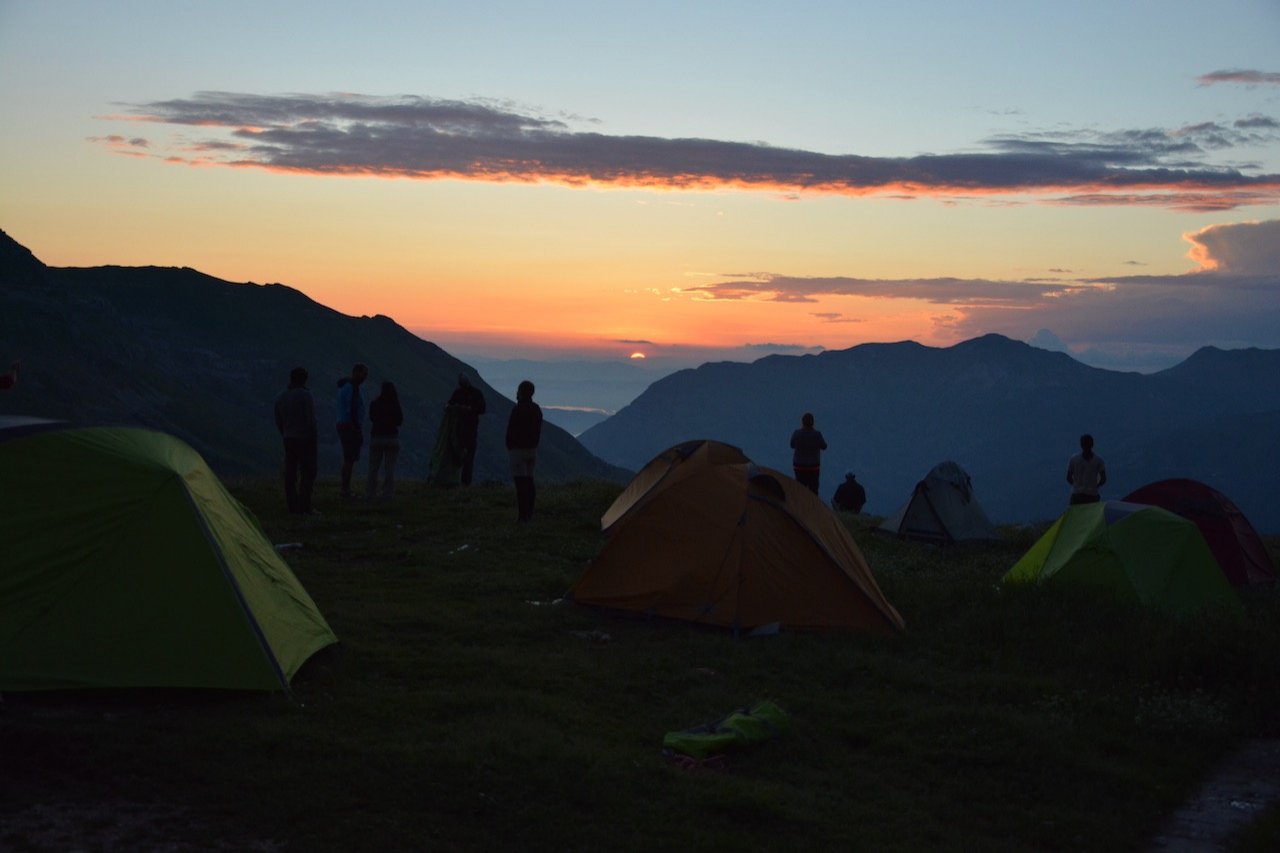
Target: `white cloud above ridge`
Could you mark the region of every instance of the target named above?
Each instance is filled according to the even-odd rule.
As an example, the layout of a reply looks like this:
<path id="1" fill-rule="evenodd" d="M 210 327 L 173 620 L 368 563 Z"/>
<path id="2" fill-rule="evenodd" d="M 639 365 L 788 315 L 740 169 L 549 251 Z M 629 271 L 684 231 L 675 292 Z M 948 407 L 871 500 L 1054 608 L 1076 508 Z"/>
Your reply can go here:
<path id="1" fill-rule="evenodd" d="M 189 128 L 169 143 L 149 142 L 153 156 L 189 164 L 246 167 L 321 175 L 369 175 L 423 179 L 457 178 L 497 182 L 545 182 L 684 189 L 732 188 L 769 191 L 960 198 L 1032 194 L 1047 202 L 1076 205 L 1133 204 L 1192 210 L 1223 210 L 1243 205 L 1280 203 L 1280 174 L 1262 174 L 1256 164 L 1225 166 L 1213 162 L 1215 152 L 1280 143 L 1280 121 L 1256 114 L 1234 122 L 1208 122 L 1167 129 L 1005 134 L 984 139 L 975 151 L 895 157 L 839 155 L 712 139 L 621 136 L 572 129 L 588 119 L 544 116 L 494 100 L 452 101 L 415 96 L 383 97 L 360 95 L 261 95 L 203 91 L 189 98 L 126 105 L 126 113 L 102 118 Z M 111 136 L 92 140 L 119 148 Z"/>
<path id="2" fill-rule="evenodd" d="M 869 280 L 846 277 L 800 277 L 769 273 L 736 276 L 681 291 L 688 298 L 722 301 L 814 302 L 827 307 L 849 297 L 916 301 L 946 310 L 934 318 L 935 334 L 956 341 L 994 332 L 1027 340 L 1048 328 L 1078 351 L 1124 354 L 1123 359 L 1144 367 L 1166 365 L 1204 345 L 1280 347 L 1280 220 L 1211 226 L 1185 236 L 1202 268 L 1176 275 L 1143 275 L 1054 280 L 1004 281 L 948 278 L 901 280 Z M 844 312 L 826 310 L 811 313 L 820 320 L 839 322 Z"/>

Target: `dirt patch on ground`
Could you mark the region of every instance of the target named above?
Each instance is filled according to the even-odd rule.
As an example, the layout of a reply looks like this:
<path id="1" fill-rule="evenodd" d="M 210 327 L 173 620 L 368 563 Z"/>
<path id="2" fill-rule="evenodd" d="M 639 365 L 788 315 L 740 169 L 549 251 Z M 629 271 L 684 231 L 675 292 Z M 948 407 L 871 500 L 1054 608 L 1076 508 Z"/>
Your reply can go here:
<path id="1" fill-rule="evenodd" d="M 1163 832 L 1154 839 L 1150 849 L 1164 853 L 1204 853 L 1227 850 L 1229 841 L 1270 807 L 1280 801 L 1280 740 L 1261 740 L 1251 742 L 1223 762 L 1206 782 L 1199 795 L 1182 807 L 1171 819 Z"/>

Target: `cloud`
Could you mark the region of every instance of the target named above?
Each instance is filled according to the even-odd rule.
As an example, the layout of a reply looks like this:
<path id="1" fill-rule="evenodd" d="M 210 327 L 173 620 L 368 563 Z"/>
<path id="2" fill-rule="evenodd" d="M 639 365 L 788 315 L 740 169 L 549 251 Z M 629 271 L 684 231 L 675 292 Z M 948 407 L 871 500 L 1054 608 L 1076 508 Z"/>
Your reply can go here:
<path id="1" fill-rule="evenodd" d="M 933 196 L 951 200 L 1032 194 L 1045 201 L 1067 204 L 1142 204 L 1193 210 L 1223 210 L 1242 205 L 1280 202 L 1280 174 L 1255 174 L 1259 168 L 1214 165 L 1211 153 L 1280 141 L 1280 126 L 1259 115 L 1231 124 L 1209 122 L 1177 128 L 1005 135 L 986 139 L 975 152 L 889 157 L 838 155 L 774 147 L 761 143 L 647 136 L 614 136 L 574 127 L 590 123 L 581 117 L 540 115 L 499 100 L 454 101 L 415 96 L 383 97 L 352 94 L 312 95 L 260 95 L 204 91 L 189 98 L 126 105 L 125 113 L 104 118 L 187 128 L 162 157 L 179 163 L 255 168 L 319 175 L 362 175 L 430 180 L 445 179 L 679 189 L 745 189 L 791 196 L 803 192 L 904 197 Z"/>
<path id="2" fill-rule="evenodd" d="M 1010 307 L 1037 302 L 1049 296 L 1059 296 L 1084 286 L 1078 283 L 972 280 L 949 278 L 925 279 L 863 279 L 848 277 L 799 277 L 768 273 L 756 273 L 749 276 L 693 287 L 681 288 L 680 293 L 695 299 L 726 301 L 815 302 L 824 297 L 863 297 L 887 299 L 914 299 L 934 304 L 1005 305 Z M 814 316 L 830 320 L 842 314 L 814 312 Z"/>
<path id="3" fill-rule="evenodd" d="M 747 343 L 743 345 L 745 349 L 752 350 L 764 350 L 772 352 L 812 352 L 823 348 L 798 344 L 772 343 Z"/>
<path id="4" fill-rule="evenodd" d="M 995 332 L 1050 348 L 1068 345 L 1075 354 L 1087 353 L 1090 363 L 1146 369 L 1166 366 L 1204 345 L 1280 347 L 1280 220 L 1210 226 L 1184 236 L 1200 268 L 1176 275 L 1132 275 L 1068 280 L 906 279 L 861 279 L 849 277 L 803 277 L 772 273 L 739 275 L 680 291 L 683 297 L 710 301 L 815 302 L 823 308 L 810 314 L 823 322 L 844 322 L 845 312 L 838 310 L 841 299 L 911 300 L 940 309 L 932 318 L 936 337 L 959 340 Z"/>
<path id="5" fill-rule="evenodd" d="M 1238 223 L 1210 226 L 1183 236 L 1194 245 L 1188 255 L 1207 269 L 1238 275 L 1280 275 L 1280 219 L 1263 222 Z"/>
<path id="6" fill-rule="evenodd" d="M 1203 85 L 1212 85 L 1222 83 L 1240 83 L 1250 85 L 1280 85 L 1280 73 L 1238 69 L 1236 70 L 1221 70 L 1202 75 L 1197 80 Z"/>

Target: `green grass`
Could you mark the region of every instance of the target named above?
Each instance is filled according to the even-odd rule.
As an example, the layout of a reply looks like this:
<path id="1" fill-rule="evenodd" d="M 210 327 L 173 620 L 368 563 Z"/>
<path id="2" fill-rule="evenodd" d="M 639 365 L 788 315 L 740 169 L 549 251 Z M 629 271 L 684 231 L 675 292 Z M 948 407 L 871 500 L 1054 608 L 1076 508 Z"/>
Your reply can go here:
<path id="1" fill-rule="evenodd" d="M 1280 602 L 1274 589 L 1249 590 L 1243 620 L 1175 620 L 1089 596 L 1037 589 L 1000 590 L 995 583 L 1041 531 L 1020 528 L 990 547 L 941 549 L 875 537 L 867 519 L 851 520 L 852 531 L 908 628 L 899 638 L 789 634 L 750 639 L 676 623 L 622 617 L 557 601 L 600 547 L 598 519 L 620 487 L 594 483 L 540 487 L 537 521 L 517 526 L 512 491 L 499 485 L 444 492 L 409 484 L 392 504 L 368 506 L 321 499 L 319 519 L 290 518 L 273 482 L 241 482 L 231 490 L 256 512 L 274 543 L 302 543 L 285 556 L 342 641 L 309 662 L 293 681 L 294 702 L 280 695 L 179 691 L 115 691 L 8 695 L 0 715 L 0 849 L 56 849 L 31 831 L 33 809 L 57 805 L 80 836 L 92 839 L 103 801 L 151 811 L 153 825 L 136 830 L 120 850 L 177 840 L 224 849 L 463 849 L 1139 850 L 1198 785 L 1216 760 L 1248 736 L 1275 735 L 1280 663 Z M 762 697 L 776 700 L 791 716 L 787 735 L 730 756 L 724 772 L 682 770 L 661 755 L 663 733 L 712 720 Z"/>

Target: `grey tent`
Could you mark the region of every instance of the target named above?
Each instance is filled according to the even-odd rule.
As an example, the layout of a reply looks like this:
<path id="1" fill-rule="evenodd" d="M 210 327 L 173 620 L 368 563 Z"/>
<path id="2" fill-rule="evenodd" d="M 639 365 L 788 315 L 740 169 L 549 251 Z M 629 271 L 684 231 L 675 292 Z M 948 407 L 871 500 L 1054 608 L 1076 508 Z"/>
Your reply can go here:
<path id="1" fill-rule="evenodd" d="M 972 540 L 992 540 L 1000 537 L 974 495 L 970 475 L 954 461 L 945 461 L 935 466 L 915 487 L 907 503 L 878 527 L 876 531 L 907 539 L 916 539 L 943 544 Z"/>

